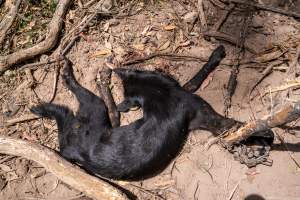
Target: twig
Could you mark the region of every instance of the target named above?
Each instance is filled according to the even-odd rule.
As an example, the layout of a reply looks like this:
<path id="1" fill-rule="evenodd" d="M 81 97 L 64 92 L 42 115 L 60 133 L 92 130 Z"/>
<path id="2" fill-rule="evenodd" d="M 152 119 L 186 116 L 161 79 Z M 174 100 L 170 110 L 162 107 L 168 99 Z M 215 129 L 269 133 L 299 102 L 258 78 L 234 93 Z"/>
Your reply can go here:
<path id="1" fill-rule="evenodd" d="M 231 0 L 229 1 L 234 3 L 241 4 L 242 4 L 250 6 L 263 10 L 270 11 L 272 12 L 281 14 L 292 17 L 299 19 L 300 19 L 300 14 L 295 12 L 287 11 L 282 9 L 276 8 L 269 6 L 264 5 L 257 3 L 252 3 L 248 1 L 238 0 Z"/>
<path id="2" fill-rule="evenodd" d="M 264 96 L 269 93 L 271 93 L 269 94 L 273 93 L 286 90 L 291 88 L 295 88 L 300 87 L 300 80 L 292 80 L 288 81 L 284 84 L 277 87 L 273 88 L 266 89 L 263 95 L 261 96 Z"/>
<path id="3" fill-rule="evenodd" d="M 257 79 L 251 88 L 249 94 L 249 99 L 253 91 L 259 83 L 261 83 L 264 78 L 271 73 L 274 66 L 272 63 L 265 69 L 264 70 L 261 74 L 260 77 L 257 78 Z"/>
<path id="4" fill-rule="evenodd" d="M 203 7 L 203 0 L 198 0 L 198 4 L 197 6 L 200 20 L 202 29 L 203 32 L 203 30 L 206 31 L 207 29 L 207 23 Z"/>
<path id="5" fill-rule="evenodd" d="M 18 10 L 21 2 L 21 0 L 16 0 L 16 1 L 15 5 L 11 7 L 10 11 L 6 14 L 0 24 L 0 47 L 1 47 L 5 38 L 7 32 L 10 28 L 12 25 L 17 15 Z"/>
<path id="6" fill-rule="evenodd" d="M 222 15 L 218 21 L 213 27 L 212 29 L 215 31 L 219 31 L 219 30 L 228 17 L 232 10 L 233 10 L 235 6 L 236 5 L 231 3 L 229 6 L 228 11 L 227 9 L 223 15 Z"/>
<path id="7" fill-rule="evenodd" d="M 24 115 L 20 117 L 8 120 L 3 124 L 6 126 L 11 126 L 17 123 L 28 121 L 35 120 L 35 119 L 39 119 L 41 117 L 31 114 L 27 114 L 29 115 Z"/>
<path id="8" fill-rule="evenodd" d="M 224 33 L 223 33 L 216 31 L 209 31 L 204 33 L 203 32 L 204 36 L 209 37 L 214 37 L 214 38 L 228 42 L 237 46 L 240 47 L 239 41 L 233 37 Z M 255 49 L 255 48 L 250 47 L 250 44 L 246 41 L 245 40 L 244 47 L 245 49 L 249 51 L 249 52 L 254 54 L 258 54 L 258 53 Z"/>
<path id="9" fill-rule="evenodd" d="M 61 58 L 55 58 L 57 59 L 53 59 L 43 62 L 38 62 L 24 65 L 17 70 L 19 71 L 23 70 L 27 68 L 32 69 L 34 69 L 39 66 L 46 65 L 61 61 L 62 60 L 64 59 Z"/>
<path id="10" fill-rule="evenodd" d="M 79 30 L 78 30 L 70 41 L 71 42 L 65 42 L 65 44 L 61 46 L 67 45 L 66 46 L 61 52 L 60 55 L 61 55 L 65 56 L 66 54 L 71 48 L 75 43 L 78 38 L 80 37 L 79 35 L 89 24 L 98 14 L 96 11 L 85 18 L 80 22 L 78 26 L 74 27 L 74 29 L 69 32 L 64 38 L 65 39 L 69 37 L 73 32 L 75 32 L 78 27 L 80 27 Z M 100 9 L 103 4 L 103 0 L 100 0 L 95 7 L 95 10 Z"/>
<path id="11" fill-rule="evenodd" d="M 220 141 L 220 137 L 215 137 L 208 139 L 208 140 L 204 145 L 204 150 L 206 150 L 206 151 L 213 145 L 219 142 Z"/>
<path id="12" fill-rule="evenodd" d="M 0 160 L 0 164 L 2 164 L 3 162 L 7 162 L 6 161 L 11 159 L 15 157 L 16 156 L 6 156 L 6 157 Z"/>
<path id="13" fill-rule="evenodd" d="M 121 64 L 122 66 L 126 66 L 140 63 L 157 57 L 163 57 L 167 58 L 180 60 L 184 59 L 188 59 L 196 61 L 206 62 L 209 60 L 206 58 L 194 56 L 180 55 L 179 55 L 168 53 L 155 53 L 151 54 L 142 58 L 138 58 L 130 61 L 126 61 Z"/>
<path id="14" fill-rule="evenodd" d="M 226 5 L 222 2 L 218 0 L 209 0 L 212 4 L 222 9 L 226 9 L 224 10 L 228 9 L 227 6 L 228 5 Z"/>
<path id="15" fill-rule="evenodd" d="M 48 99 L 48 103 L 51 103 L 54 99 L 56 94 L 57 88 L 58 79 L 60 71 L 60 67 L 61 69 L 60 65 L 56 67 L 55 70 L 53 80 L 53 84 L 52 91 L 49 101 Z"/>
<path id="16" fill-rule="evenodd" d="M 97 200 L 101 200 L 105 199 L 112 200 L 124 200 L 129 199 L 123 193 L 103 180 L 97 178 L 86 173 L 82 170 L 80 168 L 76 167 L 61 157 L 51 149 L 42 146 L 38 144 L 31 143 L 23 140 L 17 139 L 13 139 L 9 137 L 4 136 L 0 136 L 0 153 L 11 155 L 20 156 L 38 163 L 42 166 L 48 171 L 52 173 L 59 179 L 63 182 L 80 191 L 84 193 L 88 196 Z"/>
<path id="17" fill-rule="evenodd" d="M 241 182 L 238 182 L 233 189 L 230 194 L 228 198 L 227 199 L 227 200 L 231 200 L 237 189 L 240 183 Z"/>
<path id="18" fill-rule="evenodd" d="M 58 40 L 58 37 L 62 27 L 64 17 L 68 9 L 69 5 L 71 1 L 69 0 L 60 0 L 57 5 L 56 10 L 50 23 L 49 23 L 47 36 L 45 40 L 29 48 L 21 50 L 5 56 L 0 56 L 0 74 L 16 64 L 20 63 L 28 59 L 33 58 L 36 56 L 46 52 L 53 48 L 56 44 Z"/>
<path id="19" fill-rule="evenodd" d="M 197 197 L 196 196 L 196 195 L 198 191 L 199 185 L 199 181 L 197 181 L 197 184 L 193 195 L 194 199 L 195 200 L 199 198 Z"/>
<path id="20" fill-rule="evenodd" d="M 246 123 L 237 130 L 235 131 L 231 131 L 227 132 L 225 136 L 222 138 L 222 142 L 226 145 L 230 146 L 233 144 L 238 143 L 243 140 L 244 140 L 253 134 L 253 133 L 267 130 L 271 128 L 279 126 L 297 119 L 300 117 L 300 101 L 294 104 L 287 104 L 281 108 L 281 109 L 270 116 L 267 116 L 262 119 L 260 119 L 250 122 Z"/>
<path id="21" fill-rule="evenodd" d="M 90 7 L 91 5 L 97 1 L 98 0 L 90 0 L 90 1 L 84 4 L 83 7 L 86 8 Z"/>
<path id="22" fill-rule="evenodd" d="M 161 196 L 154 193 L 148 190 L 143 188 L 143 187 L 138 186 L 131 183 L 129 185 L 136 188 L 141 191 L 152 196 L 154 199 L 159 198 L 157 199 L 165 200 L 165 198 L 161 197 Z"/>

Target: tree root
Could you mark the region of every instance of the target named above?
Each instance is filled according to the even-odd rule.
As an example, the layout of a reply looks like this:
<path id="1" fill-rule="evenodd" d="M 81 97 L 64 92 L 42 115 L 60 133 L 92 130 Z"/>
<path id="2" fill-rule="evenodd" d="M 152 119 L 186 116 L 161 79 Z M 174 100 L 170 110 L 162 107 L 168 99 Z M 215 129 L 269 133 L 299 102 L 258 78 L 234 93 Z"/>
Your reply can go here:
<path id="1" fill-rule="evenodd" d="M 5 38 L 7 31 L 9 30 L 13 23 L 17 15 L 18 10 L 21 2 L 21 0 L 17 0 L 14 6 L 12 6 L 10 10 L 6 16 L 3 19 L 0 24 L 0 47 L 1 47 Z"/>
<path id="2" fill-rule="evenodd" d="M 42 146 L 38 144 L 31 143 L 23 140 L 17 139 L 13 139 L 9 137 L 5 136 L 0 136 L 0 153 L 11 155 L 24 157 L 24 158 L 32 160 L 40 164 L 47 170 L 55 175 L 59 179 L 65 183 L 87 195 L 87 196 L 96 200 L 101 200 L 105 199 L 110 200 L 127 200 L 126 195 L 108 183 L 102 180 L 90 175 L 86 173 L 81 169 L 73 165 L 61 157 L 51 149 Z"/>
<path id="3" fill-rule="evenodd" d="M 62 0 L 58 2 L 54 15 L 48 27 L 48 32 L 45 40 L 39 43 L 32 47 L 18 51 L 8 55 L 4 56 L 0 56 L 0 74 L 1 74 L 11 67 L 28 59 L 30 59 L 38 55 L 46 52 L 53 48 L 56 44 L 57 43 L 59 34 L 62 28 L 64 16 L 65 16 L 71 1 L 69 0 Z"/>

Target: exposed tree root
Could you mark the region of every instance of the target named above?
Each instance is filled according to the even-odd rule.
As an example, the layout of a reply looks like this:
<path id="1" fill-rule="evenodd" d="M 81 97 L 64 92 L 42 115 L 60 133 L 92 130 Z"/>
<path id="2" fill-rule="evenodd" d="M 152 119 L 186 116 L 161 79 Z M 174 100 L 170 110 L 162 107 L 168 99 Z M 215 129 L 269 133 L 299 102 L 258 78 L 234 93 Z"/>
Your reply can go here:
<path id="1" fill-rule="evenodd" d="M 44 167 L 48 171 L 52 173 L 59 179 L 65 183 L 87 195 L 87 196 L 96 200 L 124 200 L 128 199 L 125 194 L 120 191 L 106 182 L 93 176 L 89 175 L 79 168 L 73 165 L 61 157 L 56 153 L 48 148 L 43 146 L 18 139 L 13 139 L 9 137 L 4 136 L 0 136 L 0 153 L 11 155 L 24 157 L 24 158 L 35 161 Z"/>
<path id="2" fill-rule="evenodd" d="M 21 0 L 17 0 L 14 6 L 12 6 L 10 10 L 7 14 L 3 19 L 0 24 L 0 47 L 1 47 L 5 38 L 7 31 L 9 30 L 13 23 L 17 15 L 18 10 L 21 2 Z"/>
<path id="3" fill-rule="evenodd" d="M 48 27 L 48 32 L 45 40 L 39 43 L 32 47 L 18 51 L 8 55 L 4 56 L 0 56 L 0 74 L 16 64 L 32 58 L 38 55 L 46 52 L 53 48 L 56 44 L 57 43 L 59 34 L 62 28 L 64 16 L 65 16 L 71 1 L 69 0 L 62 0 L 58 2 L 54 15 Z"/>

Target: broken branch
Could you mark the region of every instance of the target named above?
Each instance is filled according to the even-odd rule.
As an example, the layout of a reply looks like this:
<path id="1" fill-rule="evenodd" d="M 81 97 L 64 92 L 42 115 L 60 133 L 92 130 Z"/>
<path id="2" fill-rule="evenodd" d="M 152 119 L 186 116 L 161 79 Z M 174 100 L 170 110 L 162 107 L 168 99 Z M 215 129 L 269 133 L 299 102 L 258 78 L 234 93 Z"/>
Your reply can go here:
<path id="1" fill-rule="evenodd" d="M 48 171 L 52 173 L 59 179 L 65 183 L 69 185 L 75 189 L 80 191 L 84 193 L 88 196 L 96 200 L 101 200 L 105 199 L 110 200 L 127 200 L 126 195 L 108 183 L 100 179 L 90 175 L 86 173 L 81 169 L 73 165 L 58 155 L 57 153 L 50 149 L 41 145 L 28 142 L 23 140 L 17 139 L 13 139 L 9 137 L 5 136 L 0 136 L 0 153 L 17 156 L 20 156 L 38 163 L 42 166 Z"/>
<path id="2" fill-rule="evenodd" d="M 26 60 L 34 57 L 38 55 L 46 52 L 53 48 L 55 46 L 58 39 L 58 36 L 62 28 L 63 22 L 64 17 L 67 11 L 69 5 L 71 1 L 69 0 L 62 0 L 58 2 L 54 15 L 48 27 L 48 33 L 45 40 L 39 43 L 32 47 L 18 51 L 8 55 L 4 56 L 0 56 L 0 74 L 16 64 L 20 63 Z"/>
<path id="3" fill-rule="evenodd" d="M 118 111 L 115 103 L 109 86 L 110 86 L 111 75 L 112 71 L 110 68 L 106 67 L 104 67 L 104 69 L 98 72 L 97 83 L 97 87 L 101 97 L 104 101 L 107 106 L 110 119 L 112 127 L 116 127 L 120 126 L 120 115 Z"/>
<path id="4" fill-rule="evenodd" d="M 202 34 L 206 37 L 213 37 L 219 40 L 222 40 L 230 43 L 239 47 L 240 47 L 239 41 L 235 38 L 231 36 L 221 32 L 217 31 L 209 31 Z M 259 54 L 258 53 L 253 46 L 252 48 L 251 46 L 246 40 L 245 43 L 244 42 L 243 47 L 251 53 L 255 54 Z"/>
<path id="5" fill-rule="evenodd" d="M 300 117 L 300 101 L 294 104 L 288 104 L 272 115 L 271 116 L 267 116 L 262 119 L 257 120 L 250 122 L 247 123 L 235 131 L 226 133 L 222 140 L 224 144 L 230 146 L 243 140 L 244 140 L 256 132 L 268 130 L 268 129 L 279 126 L 284 124 L 295 120 Z"/>

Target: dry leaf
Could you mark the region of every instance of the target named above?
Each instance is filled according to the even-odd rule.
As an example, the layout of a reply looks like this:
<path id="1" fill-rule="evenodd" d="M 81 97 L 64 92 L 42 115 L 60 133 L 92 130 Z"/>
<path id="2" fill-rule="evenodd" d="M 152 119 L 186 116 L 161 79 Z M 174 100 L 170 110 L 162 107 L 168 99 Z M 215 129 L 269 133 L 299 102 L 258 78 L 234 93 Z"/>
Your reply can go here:
<path id="1" fill-rule="evenodd" d="M 211 72 L 203 82 L 200 87 L 201 90 L 205 89 L 210 83 L 213 79 L 214 72 L 215 71 Z"/>
<path id="2" fill-rule="evenodd" d="M 1 171 L 7 172 L 11 171 L 11 168 L 8 166 L 4 164 L 0 164 L 0 167 Z"/>
<path id="3" fill-rule="evenodd" d="M 107 55 L 111 53 L 111 50 L 107 49 L 105 49 L 103 50 L 97 51 L 90 56 L 91 57 L 99 57 Z"/>
<path id="4" fill-rule="evenodd" d="M 158 50 L 161 51 L 165 50 L 170 46 L 170 42 L 168 39 L 165 43 L 160 46 Z"/>
<path id="5" fill-rule="evenodd" d="M 135 44 L 131 45 L 134 46 L 132 47 L 138 50 L 143 51 L 145 49 L 145 45 L 143 44 Z"/>
<path id="6" fill-rule="evenodd" d="M 142 32 L 141 35 L 146 35 L 151 28 L 151 26 L 146 26 Z"/>
<path id="7" fill-rule="evenodd" d="M 104 32 L 107 32 L 110 26 L 110 23 L 108 22 L 104 24 L 103 28 Z"/>
<path id="8" fill-rule="evenodd" d="M 168 25 L 164 27 L 164 30 L 170 31 L 175 29 L 178 28 L 174 25 Z"/>

